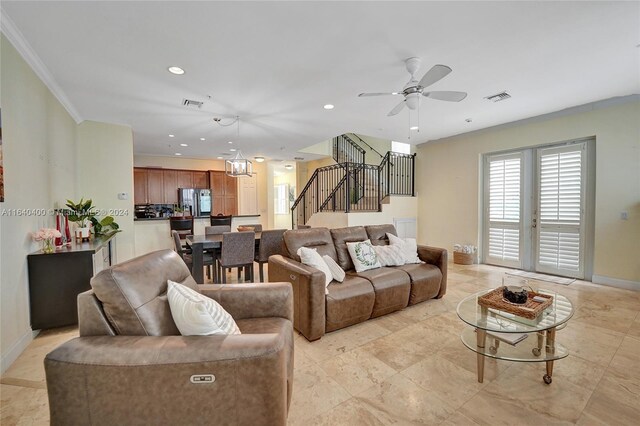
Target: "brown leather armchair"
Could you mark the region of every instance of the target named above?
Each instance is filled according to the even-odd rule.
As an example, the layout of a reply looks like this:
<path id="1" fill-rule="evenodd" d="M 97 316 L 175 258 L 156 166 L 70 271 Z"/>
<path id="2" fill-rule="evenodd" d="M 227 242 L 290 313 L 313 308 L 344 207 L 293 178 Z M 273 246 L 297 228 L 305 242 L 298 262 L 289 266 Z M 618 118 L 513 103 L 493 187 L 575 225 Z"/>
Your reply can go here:
<path id="1" fill-rule="evenodd" d="M 292 391 L 293 371 L 293 295 L 290 283 L 226 285 L 196 285 L 185 264 L 174 251 L 165 250 L 151 253 L 102 271 L 91 280 L 92 290 L 78 295 L 80 337 L 65 343 L 47 355 L 44 360 L 52 425 L 183 424 L 285 425 Z M 168 279 L 191 287 L 216 300 L 233 316 L 243 334 L 224 336 L 181 336 L 172 318 L 166 295 Z"/>

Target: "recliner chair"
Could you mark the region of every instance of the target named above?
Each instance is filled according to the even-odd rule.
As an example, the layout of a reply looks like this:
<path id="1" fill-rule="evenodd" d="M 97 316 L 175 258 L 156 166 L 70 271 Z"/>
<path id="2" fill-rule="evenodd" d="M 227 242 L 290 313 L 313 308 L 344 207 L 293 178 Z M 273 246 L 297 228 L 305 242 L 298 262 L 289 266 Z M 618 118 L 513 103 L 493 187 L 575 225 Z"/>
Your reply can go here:
<path id="1" fill-rule="evenodd" d="M 80 337 L 68 341 L 47 355 L 44 360 L 52 425 L 205 424 L 266 425 L 285 425 L 292 391 L 293 373 L 293 295 L 290 283 L 226 285 L 197 285 L 180 257 L 172 250 L 162 250 L 145 255 L 102 271 L 91 280 L 92 289 L 78 296 L 79 324 Z M 233 316 L 241 331 L 242 335 L 181 336 L 172 318 L 166 294 L 168 280 L 182 283 L 217 301 Z"/>

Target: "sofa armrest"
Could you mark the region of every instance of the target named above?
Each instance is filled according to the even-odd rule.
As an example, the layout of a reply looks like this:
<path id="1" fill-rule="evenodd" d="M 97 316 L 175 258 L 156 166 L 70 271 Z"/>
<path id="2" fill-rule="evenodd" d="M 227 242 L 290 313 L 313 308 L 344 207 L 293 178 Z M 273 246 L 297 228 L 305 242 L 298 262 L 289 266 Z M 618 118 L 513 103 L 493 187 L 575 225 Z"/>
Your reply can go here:
<path id="1" fill-rule="evenodd" d="M 320 339 L 325 333 L 326 318 L 325 309 L 325 276 L 323 272 L 281 255 L 274 255 L 269 258 L 268 278 L 270 282 L 286 281 L 292 284 L 294 296 L 294 327 L 310 341 Z"/>
<path id="2" fill-rule="evenodd" d="M 441 298 L 446 293 L 447 281 L 448 257 L 448 253 L 446 249 L 421 245 L 418 245 L 418 257 L 423 261 L 429 264 L 432 264 L 436 266 L 441 270 L 442 276 L 442 280 L 439 292 L 436 298 Z"/>
<path id="3" fill-rule="evenodd" d="M 206 419 L 207 424 L 225 424 L 231 422 L 238 425 L 261 424 L 286 425 L 287 382 L 286 361 L 289 340 L 284 329 L 282 333 L 221 336 L 97 336 L 76 338 L 62 345 L 47 355 L 44 361 L 52 425 L 91 424 L 197 424 Z M 211 382 L 199 382 L 193 378 L 211 374 Z"/>
<path id="4" fill-rule="evenodd" d="M 215 300 L 236 320 L 250 318 L 279 317 L 293 321 L 294 312 L 293 305 L 293 292 L 291 284 L 287 282 L 279 282 L 271 284 L 248 284 L 198 285 L 198 289 L 202 294 Z"/>

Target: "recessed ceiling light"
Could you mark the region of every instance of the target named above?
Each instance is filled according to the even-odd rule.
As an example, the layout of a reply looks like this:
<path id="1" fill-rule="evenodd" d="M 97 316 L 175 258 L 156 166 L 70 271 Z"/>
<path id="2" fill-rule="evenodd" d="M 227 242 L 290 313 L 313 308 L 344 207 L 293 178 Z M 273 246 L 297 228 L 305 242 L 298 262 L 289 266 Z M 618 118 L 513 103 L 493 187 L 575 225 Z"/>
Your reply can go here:
<path id="1" fill-rule="evenodd" d="M 414 126 L 410 127 L 410 130 L 417 130 L 420 128 L 417 126 Z"/>
<path id="2" fill-rule="evenodd" d="M 223 159 L 223 157 L 222 156 L 218 156 L 217 159 Z"/>
<path id="3" fill-rule="evenodd" d="M 175 135 L 171 134 L 167 135 L 171 138 L 175 137 Z"/>
<path id="4" fill-rule="evenodd" d="M 189 146 L 187 145 L 189 144 L 181 143 L 180 146 L 185 147 Z"/>
<path id="5" fill-rule="evenodd" d="M 202 137 L 200 139 L 201 141 L 205 141 L 206 139 Z"/>
<path id="6" fill-rule="evenodd" d="M 183 154 L 179 153 L 175 153 L 176 156 L 180 156 Z"/>
<path id="7" fill-rule="evenodd" d="M 327 104 L 322 107 L 326 110 L 330 110 L 334 108 L 334 105 L 330 104 Z"/>
<path id="8" fill-rule="evenodd" d="M 233 144 L 233 141 L 228 141 L 228 144 Z"/>
<path id="9" fill-rule="evenodd" d="M 230 148 L 229 151 L 234 152 L 237 150 L 233 148 Z"/>
<path id="10" fill-rule="evenodd" d="M 176 66 L 170 66 L 172 67 L 168 67 L 168 71 L 173 74 L 178 75 L 182 75 L 186 72 L 181 68 Z"/>
<path id="11" fill-rule="evenodd" d="M 256 156 L 258 157 L 254 157 L 255 161 L 259 163 L 264 162 L 265 160 L 265 158 L 260 156 Z"/>
<path id="12" fill-rule="evenodd" d="M 293 165 L 288 164 L 283 167 L 288 170 L 289 170 L 293 169 Z"/>

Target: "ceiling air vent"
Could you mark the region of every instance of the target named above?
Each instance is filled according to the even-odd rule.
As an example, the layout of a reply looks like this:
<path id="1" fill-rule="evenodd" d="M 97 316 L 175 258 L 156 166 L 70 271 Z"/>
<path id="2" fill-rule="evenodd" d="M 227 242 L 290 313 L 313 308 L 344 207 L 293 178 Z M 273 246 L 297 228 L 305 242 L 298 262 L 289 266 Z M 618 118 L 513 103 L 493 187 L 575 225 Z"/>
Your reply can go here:
<path id="1" fill-rule="evenodd" d="M 511 98 L 511 94 L 510 96 L 507 92 L 502 92 L 497 94 L 485 97 L 485 99 L 487 99 L 493 102 L 497 102 L 505 100 Z"/>
<path id="2" fill-rule="evenodd" d="M 190 107 L 194 107 L 201 108 L 203 104 L 203 102 L 187 99 L 183 99 L 182 104 L 184 106 Z"/>

